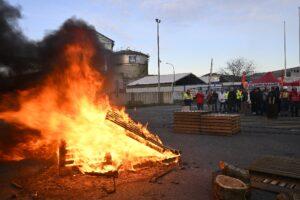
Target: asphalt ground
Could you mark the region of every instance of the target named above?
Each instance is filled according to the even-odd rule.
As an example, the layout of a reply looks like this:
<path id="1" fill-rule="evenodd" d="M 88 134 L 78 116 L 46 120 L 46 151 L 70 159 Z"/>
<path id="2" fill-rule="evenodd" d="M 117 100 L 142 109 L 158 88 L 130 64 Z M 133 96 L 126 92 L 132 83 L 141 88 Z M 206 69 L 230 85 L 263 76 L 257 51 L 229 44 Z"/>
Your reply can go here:
<path id="1" fill-rule="evenodd" d="M 160 184 L 152 184 L 147 182 L 126 184 L 118 188 L 118 192 L 106 198 L 109 199 L 178 199 L 182 200 L 195 199 L 200 199 L 205 200 L 211 198 L 211 186 L 212 180 L 211 175 L 213 171 L 217 170 L 219 161 L 223 160 L 239 167 L 246 168 L 255 160 L 265 155 L 286 156 L 300 158 L 300 118 L 279 118 L 275 120 L 270 120 L 262 116 L 244 116 L 241 121 L 242 129 L 241 133 L 233 136 L 215 136 L 209 135 L 179 134 L 173 133 L 172 127 L 173 123 L 173 111 L 180 110 L 180 106 L 157 106 L 153 107 L 146 107 L 127 110 L 132 118 L 145 124 L 147 123 L 150 130 L 159 135 L 165 144 L 181 151 L 182 153 L 182 162 L 187 166 L 185 170 L 182 170 L 171 173 L 162 179 Z M 274 200 L 277 195 L 263 191 L 253 190 L 251 200 Z"/>
<path id="2" fill-rule="evenodd" d="M 150 130 L 159 135 L 163 142 L 165 144 L 181 151 L 182 164 L 185 166 L 183 170 L 176 170 L 168 174 L 162 178 L 156 183 L 151 183 L 147 180 L 141 181 L 135 181 L 118 185 L 115 193 L 108 195 L 104 199 L 131 199 L 149 199 L 153 200 L 158 199 L 199 199 L 203 200 L 210 199 L 211 195 L 212 178 L 211 177 L 212 172 L 218 169 L 218 162 L 222 160 L 242 168 L 246 168 L 256 159 L 266 155 L 285 156 L 300 158 L 300 118 L 279 118 L 275 120 L 269 120 L 261 116 L 250 116 L 242 117 L 241 123 L 242 127 L 241 133 L 233 136 L 220 136 L 188 134 L 179 134 L 173 133 L 173 111 L 180 110 L 180 106 L 157 106 L 153 107 L 145 107 L 127 110 L 131 117 L 135 120 L 147 124 Z M 7 197 L 14 197 L 11 187 L 11 180 L 20 177 L 24 178 L 37 175 L 49 163 L 44 163 L 37 161 L 22 161 L 18 163 L 0 163 L 0 199 L 7 199 Z M 275 194 L 257 190 L 253 190 L 251 200 L 273 200 L 276 196 Z"/>

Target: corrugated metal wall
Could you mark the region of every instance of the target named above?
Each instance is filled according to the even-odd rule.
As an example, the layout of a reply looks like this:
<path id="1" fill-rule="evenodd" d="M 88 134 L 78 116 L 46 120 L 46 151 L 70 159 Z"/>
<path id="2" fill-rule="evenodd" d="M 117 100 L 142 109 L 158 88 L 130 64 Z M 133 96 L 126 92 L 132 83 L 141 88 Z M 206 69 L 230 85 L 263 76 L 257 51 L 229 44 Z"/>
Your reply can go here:
<path id="1" fill-rule="evenodd" d="M 157 104 L 157 92 L 140 92 L 138 93 L 127 93 L 127 102 L 130 104 L 142 104 L 146 105 L 153 104 Z M 170 104 L 173 103 L 172 100 L 172 92 L 163 92 L 161 93 L 162 103 L 166 104 Z"/>

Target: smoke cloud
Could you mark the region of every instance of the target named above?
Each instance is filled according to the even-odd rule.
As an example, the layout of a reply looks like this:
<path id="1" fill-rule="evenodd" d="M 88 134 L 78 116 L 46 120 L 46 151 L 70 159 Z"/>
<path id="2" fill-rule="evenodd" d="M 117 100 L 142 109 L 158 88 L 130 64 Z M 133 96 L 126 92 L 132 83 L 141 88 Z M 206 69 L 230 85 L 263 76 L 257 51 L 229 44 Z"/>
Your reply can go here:
<path id="1" fill-rule="evenodd" d="M 14 74 L 21 74 L 30 69 L 34 68 L 36 66 L 37 58 L 36 44 L 33 42 L 28 40 L 24 35 L 18 25 L 18 21 L 21 17 L 20 8 L 14 7 L 2 0 L 0 0 L 0 61 L 0 65 L 8 67 Z"/>

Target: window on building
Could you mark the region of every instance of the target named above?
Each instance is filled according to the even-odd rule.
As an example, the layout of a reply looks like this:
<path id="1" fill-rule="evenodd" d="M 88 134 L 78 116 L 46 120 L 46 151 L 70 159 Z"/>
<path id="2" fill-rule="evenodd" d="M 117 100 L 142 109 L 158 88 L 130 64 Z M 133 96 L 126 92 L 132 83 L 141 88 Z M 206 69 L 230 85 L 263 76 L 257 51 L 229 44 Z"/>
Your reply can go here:
<path id="1" fill-rule="evenodd" d="M 136 55 L 130 55 L 129 58 L 129 63 L 136 63 Z"/>

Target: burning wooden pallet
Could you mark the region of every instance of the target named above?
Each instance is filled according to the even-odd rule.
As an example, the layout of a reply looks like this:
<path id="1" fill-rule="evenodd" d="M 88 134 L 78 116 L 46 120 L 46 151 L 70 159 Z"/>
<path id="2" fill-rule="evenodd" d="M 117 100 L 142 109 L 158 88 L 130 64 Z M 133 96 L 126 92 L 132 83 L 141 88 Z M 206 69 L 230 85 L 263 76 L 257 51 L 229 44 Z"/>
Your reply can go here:
<path id="1" fill-rule="evenodd" d="M 209 113 L 208 111 L 188 111 L 184 112 L 174 112 L 174 120 L 173 127 L 175 132 L 182 133 L 200 133 L 201 131 L 201 116 L 205 115 Z"/>
<path id="2" fill-rule="evenodd" d="M 149 159 L 145 158 L 141 162 L 134 165 L 132 169 L 138 169 L 146 167 L 160 164 L 167 165 L 179 162 L 180 155 L 179 151 L 175 150 L 163 145 L 158 136 L 154 134 L 149 132 L 141 125 L 135 122 L 129 118 L 126 118 L 122 115 L 117 112 L 111 110 L 107 112 L 106 119 L 121 127 L 125 128 L 124 134 L 130 138 L 135 140 L 154 150 L 159 152 L 163 154 L 164 153 L 170 152 L 175 155 L 163 160 L 157 160 L 149 158 Z M 69 149 L 68 148 L 66 142 L 62 141 L 59 148 L 59 171 L 61 175 L 73 173 L 79 170 L 80 166 L 75 166 L 74 161 Z M 117 177 L 118 173 L 118 169 L 113 171 L 109 171 L 105 173 L 91 172 L 85 172 L 85 174 L 94 175 L 100 175 Z M 107 153 L 105 156 L 104 163 L 109 165 L 112 164 L 112 159 L 110 153 Z"/>
<path id="3" fill-rule="evenodd" d="M 108 111 L 106 117 L 106 119 L 122 127 L 127 130 L 125 133 L 127 136 L 142 143 L 155 150 L 161 153 L 163 153 L 166 151 L 170 151 L 174 153 L 179 155 L 179 151 L 175 150 L 163 145 L 159 139 L 158 136 L 152 133 L 149 133 L 143 130 L 139 124 L 130 119 L 124 119 L 124 117 L 117 112 L 112 111 Z"/>

